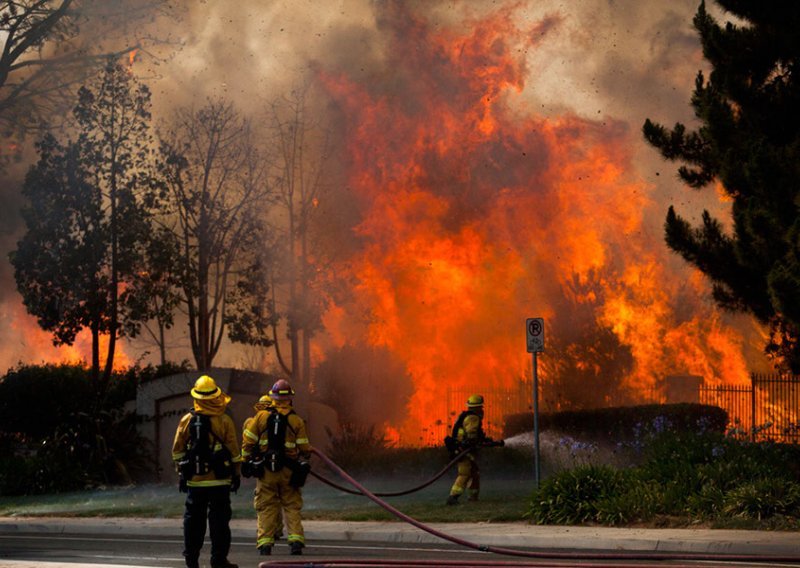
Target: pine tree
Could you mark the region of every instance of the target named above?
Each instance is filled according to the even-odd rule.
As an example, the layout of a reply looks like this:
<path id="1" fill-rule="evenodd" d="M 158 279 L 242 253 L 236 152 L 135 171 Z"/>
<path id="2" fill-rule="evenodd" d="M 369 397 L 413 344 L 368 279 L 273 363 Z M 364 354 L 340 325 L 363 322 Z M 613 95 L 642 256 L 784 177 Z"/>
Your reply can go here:
<path id="1" fill-rule="evenodd" d="M 721 223 L 704 210 L 701 226 L 695 227 L 670 207 L 665 221 L 666 244 L 711 279 L 715 301 L 725 309 L 750 313 L 770 328 L 771 335 L 765 350 L 779 368 L 800 372 L 800 221 L 800 89 L 797 76 L 800 47 L 800 3 L 784 0 L 762 3 L 739 0 L 716 0 L 737 21 L 720 25 L 707 11 L 703 1 L 693 21 L 712 71 L 707 78 L 699 71 L 691 103 L 701 125 L 692 132 L 679 122 L 670 130 L 647 119 L 643 127 L 644 136 L 666 159 L 683 163 L 678 172 L 681 179 L 692 188 L 702 189 L 717 181 L 732 200 L 733 233 L 725 233 Z"/>

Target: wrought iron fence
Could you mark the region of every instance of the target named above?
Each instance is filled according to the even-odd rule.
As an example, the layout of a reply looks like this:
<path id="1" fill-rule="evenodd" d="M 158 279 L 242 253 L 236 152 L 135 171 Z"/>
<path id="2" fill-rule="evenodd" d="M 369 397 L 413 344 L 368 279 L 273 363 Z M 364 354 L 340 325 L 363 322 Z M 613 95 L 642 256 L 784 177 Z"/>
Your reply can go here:
<path id="1" fill-rule="evenodd" d="M 700 388 L 700 396 L 701 402 L 718 406 L 728 411 L 730 420 L 729 426 L 740 435 L 756 441 L 770 440 L 795 444 L 800 443 L 800 376 L 784 374 L 764 374 L 752 373 L 750 385 L 722 385 Z"/>
<path id="2" fill-rule="evenodd" d="M 506 415 L 532 411 L 532 402 L 531 381 L 519 381 L 516 388 L 485 388 L 475 389 L 463 388 L 447 390 L 447 422 L 439 425 L 440 427 L 435 434 L 435 443 L 440 444 L 445 435 L 449 434 L 459 414 L 466 409 L 466 400 L 470 395 L 478 393 L 484 396 L 484 412 L 483 427 L 488 436 L 499 439 L 502 435 Z"/>
<path id="3" fill-rule="evenodd" d="M 800 376 L 780 374 L 760 374 L 752 373 L 750 384 L 699 386 L 699 402 L 721 407 L 729 413 L 729 429 L 740 436 L 757 441 L 769 440 L 799 444 L 800 440 Z M 472 389 L 468 388 L 447 389 L 447 418 L 426 431 L 423 443 L 429 445 L 438 445 L 449 432 L 470 395 L 479 391 L 485 398 L 484 428 L 491 437 L 501 437 L 506 415 L 532 411 L 531 381 L 519 381 L 515 388 Z M 644 394 L 642 403 L 657 403 L 665 401 L 663 393 L 654 387 L 652 391 Z M 540 410 L 548 410 L 540 406 Z"/>

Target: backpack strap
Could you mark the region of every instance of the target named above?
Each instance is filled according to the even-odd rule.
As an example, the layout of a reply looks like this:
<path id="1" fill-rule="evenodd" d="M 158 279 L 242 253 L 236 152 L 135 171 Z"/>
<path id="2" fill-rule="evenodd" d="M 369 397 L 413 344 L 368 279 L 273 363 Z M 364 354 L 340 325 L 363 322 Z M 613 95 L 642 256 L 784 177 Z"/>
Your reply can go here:
<path id="1" fill-rule="evenodd" d="M 451 436 L 455 439 L 458 435 L 458 431 L 462 428 L 465 418 L 470 415 L 476 415 L 473 411 L 469 410 L 465 410 L 460 414 L 455 423 L 452 430 Z"/>
<path id="2" fill-rule="evenodd" d="M 209 431 L 210 435 L 224 446 L 225 446 L 224 440 L 214 432 L 213 428 L 213 424 L 210 419 L 211 419 L 211 415 L 204 415 L 200 414 L 202 416 L 209 416 Z M 193 416 L 197 416 L 199 413 L 194 410 L 189 411 Z"/>

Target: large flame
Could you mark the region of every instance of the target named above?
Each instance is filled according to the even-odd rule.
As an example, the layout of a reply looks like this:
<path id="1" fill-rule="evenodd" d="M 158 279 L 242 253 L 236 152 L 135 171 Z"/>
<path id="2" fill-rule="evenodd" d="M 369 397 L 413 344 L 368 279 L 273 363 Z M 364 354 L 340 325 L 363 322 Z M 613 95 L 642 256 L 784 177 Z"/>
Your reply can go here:
<path id="1" fill-rule="evenodd" d="M 364 341 L 387 348 L 404 360 L 415 385 L 408 420 L 400 428 L 404 441 L 419 440 L 419 432 L 447 414 L 444 404 L 447 388 L 511 387 L 530 371 L 530 355 L 525 352 L 525 317 L 545 317 L 549 346 L 579 342 L 591 344 L 580 353 L 596 351 L 592 332 L 573 338 L 579 326 L 612 331 L 616 348 L 630 353 L 633 362 L 619 379 L 619 389 L 632 395 L 654 389 L 656 380 L 677 372 L 702 375 L 707 383 L 746 381 L 747 373 L 739 334 L 726 326 L 708 303 L 704 280 L 671 260 L 659 232 L 645 229 L 646 214 L 653 214 L 652 188 L 636 177 L 631 162 L 631 139 L 639 134 L 612 120 L 590 121 L 568 113 L 556 118 L 539 116 L 526 106 L 521 90 L 536 74 L 527 68 L 524 55 L 555 21 L 540 22 L 534 30 L 517 29 L 509 9 L 470 23 L 466 32 L 433 30 L 395 4 L 388 12 L 393 44 L 387 51 L 392 77 L 381 83 L 360 84 L 345 74 L 324 74 L 324 85 L 345 113 L 349 182 L 366 212 L 357 230 L 365 247 L 350 263 L 358 283 L 354 307 L 337 306 L 329 318 L 341 332 L 344 312 L 370 314 Z M 547 366 L 547 352 L 543 358 L 543 390 L 555 377 L 555 366 Z M 575 368 L 584 369 L 591 363 L 578 360 Z"/>
<path id="2" fill-rule="evenodd" d="M 80 332 L 72 345 L 53 346 L 52 335 L 39 327 L 34 317 L 26 313 L 22 304 L 16 306 L 9 303 L 6 307 L 7 311 L 3 318 L 3 324 L 10 328 L 18 339 L 17 343 L 9 342 L 0 348 L 0 359 L 12 361 L 16 358 L 20 361 L 24 360 L 33 364 L 57 363 L 78 364 L 86 364 L 91 361 L 91 334 L 87 331 Z M 122 370 L 134 364 L 122 345 L 118 341 L 115 348 L 114 370 Z M 107 352 L 109 339 L 107 335 L 100 335 L 101 368 L 105 363 L 103 356 Z"/>

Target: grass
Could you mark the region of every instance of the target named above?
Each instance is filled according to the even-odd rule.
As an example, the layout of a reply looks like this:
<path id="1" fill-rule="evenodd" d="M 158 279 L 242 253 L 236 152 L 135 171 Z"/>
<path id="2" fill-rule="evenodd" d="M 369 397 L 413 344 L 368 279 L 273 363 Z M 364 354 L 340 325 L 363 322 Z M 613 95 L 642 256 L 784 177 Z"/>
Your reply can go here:
<path id="1" fill-rule="evenodd" d="M 0 516 L 101 517 L 128 517 L 179 518 L 183 515 L 184 496 L 172 485 L 144 485 L 129 487 L 98 489 L 57 494 L 21 496 L 0 496 Z M 521 522 L 532 486 L 526 480 L 485 478 L 481 501 L 462 503 L 454 507 L 444 505 L 454 475 L 448 475 L 421 491 L 407 496 L 387 498 L 391 505 L 423 522 Z M 311 520 L 388 521 L 396 518 L 366 497 L 347 494 L 331 488 L 311 477 L 304 490 L 304 518 Z M 255 518 L 252 498 L 254 486 L 253 480 L 245 480 L 239 492 L 232 496 L 233 517 L 243 519 Z M 360 479 L 372 491 L 393 491 L 417 485 L 422 480 L 393 477 Z"/>

